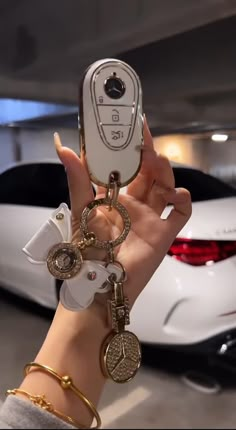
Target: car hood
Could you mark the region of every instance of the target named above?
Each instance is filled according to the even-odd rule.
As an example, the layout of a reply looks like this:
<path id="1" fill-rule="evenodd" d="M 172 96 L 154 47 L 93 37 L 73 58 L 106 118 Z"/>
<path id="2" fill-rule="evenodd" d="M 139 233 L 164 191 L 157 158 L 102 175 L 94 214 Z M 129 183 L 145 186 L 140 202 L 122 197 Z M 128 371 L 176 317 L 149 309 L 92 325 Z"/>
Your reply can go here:
<path id="1" fill-rule="evenodd" d="M 192 215 L 187 223 L 178 235 L 178 237 L 181 237 L 197 239 L 231 240 L 236 240 L 236 197 L 230 197 L 221 199 L 204 201 L 202 202 L 194 202 L 192 205 Z"/>

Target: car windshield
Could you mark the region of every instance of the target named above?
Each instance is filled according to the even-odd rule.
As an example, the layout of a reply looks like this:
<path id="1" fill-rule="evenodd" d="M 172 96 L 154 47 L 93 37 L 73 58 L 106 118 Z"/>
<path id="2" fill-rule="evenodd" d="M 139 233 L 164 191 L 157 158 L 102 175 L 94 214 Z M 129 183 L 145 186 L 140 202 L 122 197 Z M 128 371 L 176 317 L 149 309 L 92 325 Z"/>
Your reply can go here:
<path id="1" fill-rule="evenodd" d="M 236 196 L 236 189 L 220 180 L 210 175 L 195 169 L 180 167 L 173 167 L 174 175 L 175 175 L 176 187 L 182 187 L 186 188 L 190 191 L 193 203 L 194 202 L 223 198 Z"/>
<path id="2" fill-rule="evenodd" d="M 69 196 L 66 173 L 62 164 L 56 163 L 46 163 L 33 163 L 15 166 L 3 172 L 0 176 L 0 203 L 22 205 L 38 206 L 56 208 L 63 202 L 67 203 L 69 206 Z"/>

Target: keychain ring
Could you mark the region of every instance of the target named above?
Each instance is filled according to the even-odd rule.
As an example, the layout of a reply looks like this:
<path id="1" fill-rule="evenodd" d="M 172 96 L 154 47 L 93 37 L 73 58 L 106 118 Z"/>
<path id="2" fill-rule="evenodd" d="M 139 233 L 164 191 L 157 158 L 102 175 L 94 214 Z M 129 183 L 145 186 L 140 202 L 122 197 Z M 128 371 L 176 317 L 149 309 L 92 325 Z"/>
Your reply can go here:
<path id="1" fill-rule="evenodd" d="M 116 281 L 119 283 L 124 283 L 127 279 L 127 274 L 125 269 L 123 265 L 119 261 L 115 260 L 113 263 L 109 263 L 109 262 L 105 264 L 106 269 L 110 264 L 112 264 L 121 268 L 122 272 L 119 280 Z"/>
<path id="2" fill-rule="evenodd" d="M 112 247 L 114 247 L 122 243 L 126 238 L 130 230 L 131 225 L 131 221 L 129 215 L 127 211 L 123 205 L 117 201 L 112 201 L 108 198 L 103 198 L 92 201 L 85 208 L 82 213 L 81 220 L 81 225 L 80 223 L 82 233 L 85 235 L 88 233 L 88 219 L 89 215 L 92 210 L 97 208 L 100 206 L 105 206 L 109 207 L 111 204 L 111 207 L 117 210 L 123 220 L 124 226 L 122 233 L 115 239 L 111 240 L 99 240 L 96 236 L 95 243 L 92 245 L 95 247 L 108 250 Z"/>

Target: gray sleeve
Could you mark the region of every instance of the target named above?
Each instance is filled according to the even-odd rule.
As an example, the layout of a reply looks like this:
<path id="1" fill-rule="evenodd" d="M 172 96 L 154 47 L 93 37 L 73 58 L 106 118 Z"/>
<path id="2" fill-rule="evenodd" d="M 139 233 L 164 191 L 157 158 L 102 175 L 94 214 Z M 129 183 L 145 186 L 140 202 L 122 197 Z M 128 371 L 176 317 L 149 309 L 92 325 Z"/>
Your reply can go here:
<path id="1" fill-rule="evenodd" d="M 49 412 L 42 409 L 28 401 L 15 396 L 9 396 L 3 404 L 0 409 L 0 429 L 75 429 L 75 427 L 68 424 L 62 420 L 61 420 Z"/>

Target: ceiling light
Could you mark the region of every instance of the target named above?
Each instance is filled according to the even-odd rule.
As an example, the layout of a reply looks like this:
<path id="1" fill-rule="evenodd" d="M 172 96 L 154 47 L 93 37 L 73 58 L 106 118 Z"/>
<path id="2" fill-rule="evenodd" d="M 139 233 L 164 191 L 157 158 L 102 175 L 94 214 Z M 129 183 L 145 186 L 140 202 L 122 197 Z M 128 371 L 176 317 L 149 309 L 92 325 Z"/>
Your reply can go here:
<path id="1" fill-rule="evenodd" d="M 217 142 L 226 142 L 228 139 L 228 135 L 226 134 L 213 134 L 211 137 L 212 141 Z"/>

